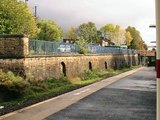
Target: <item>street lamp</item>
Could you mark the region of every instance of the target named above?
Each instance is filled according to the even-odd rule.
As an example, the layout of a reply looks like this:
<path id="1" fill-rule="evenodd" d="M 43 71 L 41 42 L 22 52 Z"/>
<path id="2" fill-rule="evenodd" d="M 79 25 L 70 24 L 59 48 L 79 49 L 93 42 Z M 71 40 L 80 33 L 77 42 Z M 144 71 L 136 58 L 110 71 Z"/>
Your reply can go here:
<path id="1" fill-rule="evenodd" d="M 159 13 L 160 9 L 160 0 L 155 0 L 156 14 L 156 27 L 155 25 L 156 29 L 156 45 L 157 49 L 155 50 L 157 51 L 156 54 L 157 52 L 156 56 L 157 60 L 156 58 L 156 63 L 157 77 L 157 113 L 156 117 L 157 115 L 157 120 L 160 120 L 160 11 Z"/>
<path id="2" fill-rule="evenodd" d="M 30 0 L 25 0 L 25 4 L 26 3 Z"/>
<path id="3" fill-rule="evenodd" d="M 160 120 L 160 12 L 159 14 L 160 8 L 160 0 L 155 0 L 156 19 L 156 25 L 151 25 L 148 27 L 152 28 L 156 28 L 156 49 L 157 47 L 156 51 L 157 55 L 156 53 L 156 64 L 157 78 L 157 92 L 156 90 L 157 96 L 157 111 L 156 120 Z"/>
<path id="4" fill-rule="evenodd" d="M 156 28 L 156 25 L 152 24 L 148 26 L 151 28 Z"/>
<path id="5" fill-rule="evenodd" d="M 152 41 L 149 43 L 156 43 L 156 41 Z"/>

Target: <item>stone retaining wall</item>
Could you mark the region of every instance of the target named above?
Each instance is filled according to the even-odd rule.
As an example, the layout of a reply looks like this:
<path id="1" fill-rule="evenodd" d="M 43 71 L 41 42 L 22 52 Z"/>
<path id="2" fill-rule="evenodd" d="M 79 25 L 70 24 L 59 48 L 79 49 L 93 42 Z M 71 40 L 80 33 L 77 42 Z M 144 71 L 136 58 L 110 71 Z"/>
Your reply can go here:
<path id="1" fill-rule="evenodd" d="M 3 71 L 7 71 L 10 70 L 17 74 L 22 76 L 25 78 L 35 80 L 43 80 L 49 77 L 57 77 L 55 78 L 61 77 L 62 74 L 66 75 L 68 77 L 74 77 L 78 76 L 85 71 L 89 70 L 90 69 L 98 69 L 96 68 L 103 69 L 115 68 L 114 69 L 120 68 L 124 66 L 128 66 L 137 65 L 138 63 L 138 57 L 137 55 L 131 56 L 133 55 L 90 55 L 88 56 L 70 56 L 62 57 L 64 56 L 59 57 L 49 56 L 51 57 L 44 56 L 46 57 L 29 57 L 17 59 L 0 59 L 0 67 Z"/>
<path id="2" fill-rule="evenodd" d="M 25 37 L 21 35 L 0 35 L 0 69 L 1 69 L 6 72 L 8 71 L 12 71 L 16 74 L 21 76 L 27 79 L 36 80 L 43 80 L 49 77 L 56 77 L 56 78 L 60 77 L 64 75 L 68 77 L 74 77 L 78 76 L 85 71 L 99 68 L 100 69 L 105 69 L 112 68 L 116 69 L 126 66 L 138 65 L 138 57 L 135 53 L 135 55 L 131 55 L 127 54 L 126 55 L 120 54 L 107 54 L 87 55 L 59 55 L 53 56 L 55 55 L 49 56 L 29 56 L 29 45 L 28 38 Z"/>
<path id="3" fill-rule="evenodd" d="M 28 55 L 29 54 L 28 45 L 29 45 L 28 42 L 28 38 L 24 37 L 26 36 L 20 35 L 0 35 L 0 58 L 15 58 L 24 57 Z"/>

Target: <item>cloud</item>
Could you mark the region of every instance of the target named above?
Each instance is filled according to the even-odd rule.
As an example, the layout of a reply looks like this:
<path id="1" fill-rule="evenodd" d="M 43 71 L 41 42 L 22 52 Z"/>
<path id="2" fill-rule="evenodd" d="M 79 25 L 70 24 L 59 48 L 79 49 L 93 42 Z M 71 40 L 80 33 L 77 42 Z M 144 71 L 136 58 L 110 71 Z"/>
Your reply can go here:
<path id="1" fill-rule="evenodd" d="M 151 38 L 154 38 L 155 34 L 149 30 L 148 26 L 151 24 L 155 23 L 154 2 L 153 0 L 30 0 L 29 3 L 32 9 L 35 4 L 38 6 L 38 14 L 41 18 L 46 19 L 51 19 L 55 21 L 58 24 L 66 31 L 70 26 L 75 25 L 73 26 L 78 26 L 82 23 L 90 21 L 95 22 L 97 26 L 98 27 L 102 26 L 108 23 L 118 24 L 123 27 L 131 26 L 135 26 L 141 33 L 144 40 L 148 43 Z"/>

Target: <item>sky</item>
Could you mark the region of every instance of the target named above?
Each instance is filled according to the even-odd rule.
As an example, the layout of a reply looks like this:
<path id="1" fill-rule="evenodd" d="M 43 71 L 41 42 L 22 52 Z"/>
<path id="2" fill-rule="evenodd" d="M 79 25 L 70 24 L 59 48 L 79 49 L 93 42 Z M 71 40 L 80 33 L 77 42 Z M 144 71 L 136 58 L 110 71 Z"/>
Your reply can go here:
<path id="1" fill-rule="evenodd" d="M 98 28 L 99 28 L 107 24 L 111 23 L 115 25 L 119 25 L 124 29 L 128 27 L 128 26 L 132 26 L 136 28 L 140 33 L 142 37 L 146 44 L 150 46 L 155 45 L 150 41 L 155 41 L 156 39 L 156 33 L 155 28 L 149 28 L 149 25 L 154 24 L 155 24 L 155 0 L 28 0 L 28 4 L 33 11 L 34 11 L 34 6 L 37 6 L 37 12 L 38 16 L 42 19 L 53 20 L 65 31 L 67 31 L 71 26 L 78 27 L 80 24 L 85 23 L 90 21 L 95 23 L 97 27 Z"/>

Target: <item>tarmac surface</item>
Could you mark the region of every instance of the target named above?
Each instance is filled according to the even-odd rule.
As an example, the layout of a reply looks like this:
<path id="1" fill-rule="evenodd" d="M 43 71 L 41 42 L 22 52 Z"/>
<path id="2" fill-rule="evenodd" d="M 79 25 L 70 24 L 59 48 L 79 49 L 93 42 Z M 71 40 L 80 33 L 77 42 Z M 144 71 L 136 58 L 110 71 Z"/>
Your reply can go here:
<path id="1" fill-rule="evenodd" d="M 155 72 L 154 68 L 144 68 L 139 71 L 133 74 L 119 80 L 88 96 L 73 104 L 58 112 L 53 114 L 46 118 L 44 119 L 47 120 L 156 120 L 156 79 Z"/>

